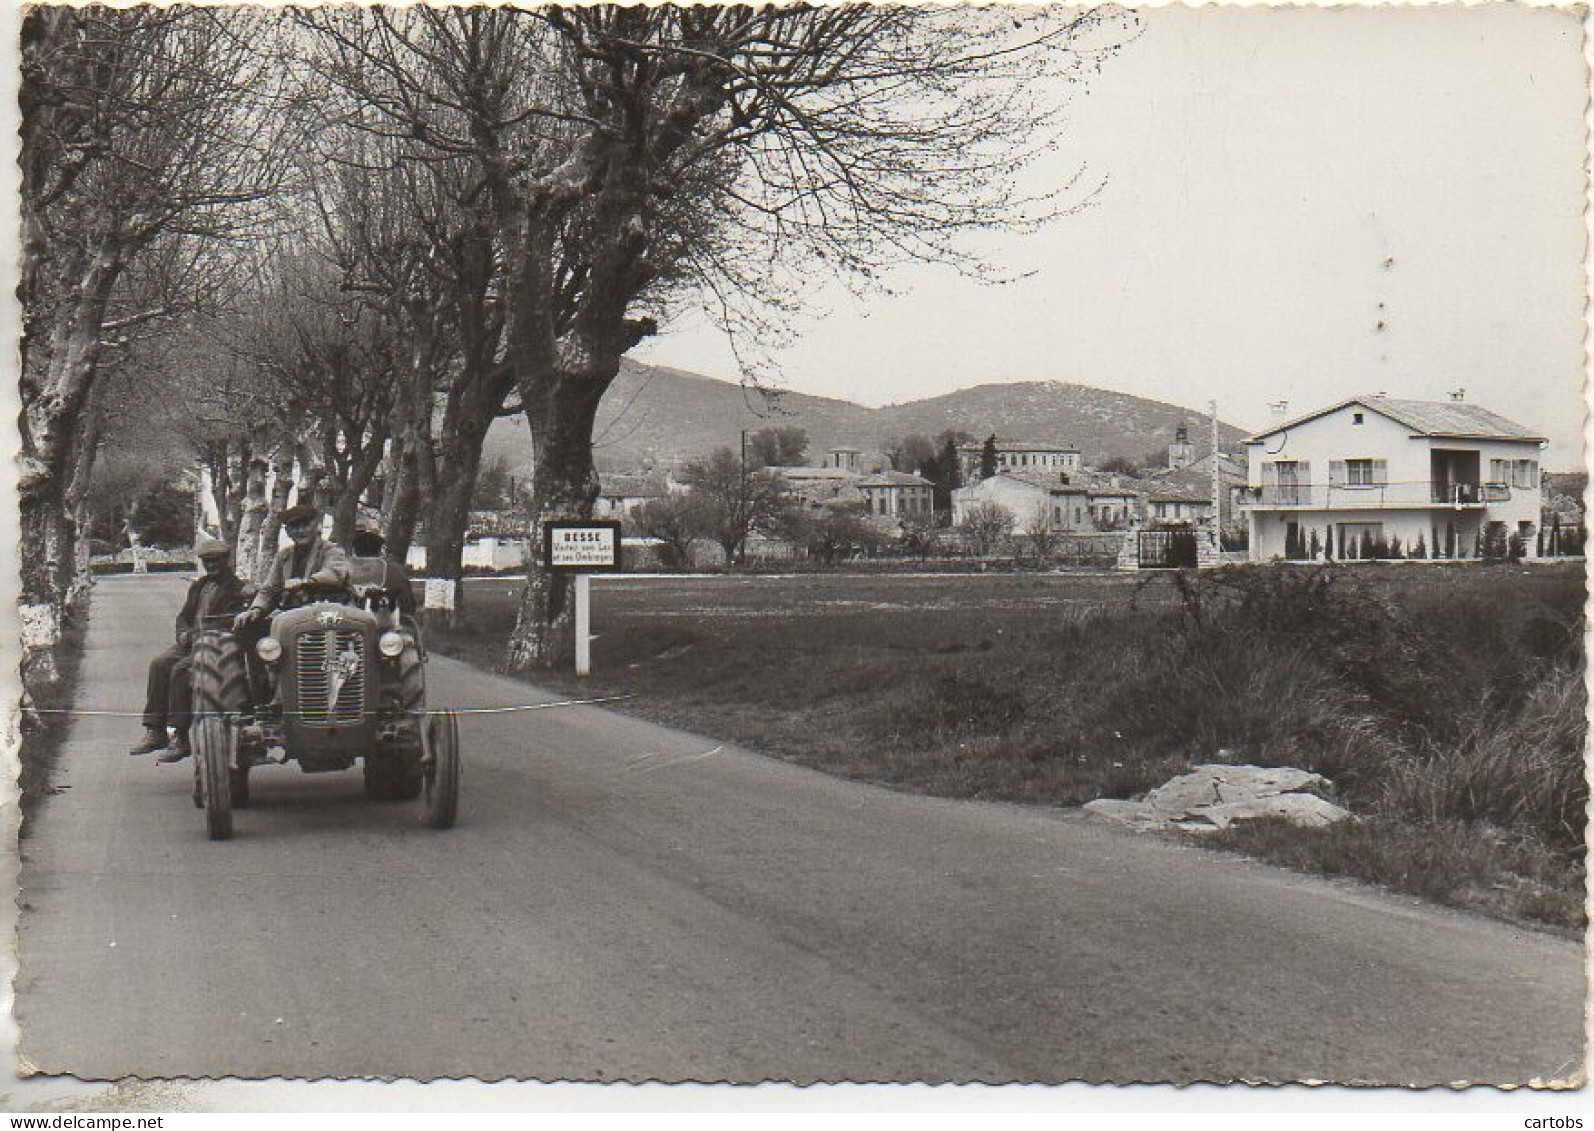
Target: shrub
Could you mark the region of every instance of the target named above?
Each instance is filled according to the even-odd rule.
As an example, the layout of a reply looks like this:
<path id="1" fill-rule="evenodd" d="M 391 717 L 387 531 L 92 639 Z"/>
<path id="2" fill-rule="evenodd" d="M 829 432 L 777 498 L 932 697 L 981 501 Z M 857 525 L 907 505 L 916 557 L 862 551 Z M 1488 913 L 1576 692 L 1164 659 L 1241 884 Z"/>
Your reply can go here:
<path id="1" fill-rule="evenodd" d="M 917 743 L 1010 733 L 1026 716 L 1023 695 L 1009 685 L 999 685 L 982 676 L 958 668 L 910 680 L 890 695 L 877 711 L 872 729 L 878 737 L 897 742 Z"/>
<path id="2" fill-rule="evenodd" d="M 1388 767 L 1385 799 L 1396 811 L 1426 821 L 1450 820 L 1483 821 L 1528 830 L 1561 850 L 1580 851 L 1588 791 L 1584 762 L 1584 715 L 1586 700 L 1582 669 L 1552 669 L 1542 677 L 1518 712 L 1482 719 L 1460 745 L 1428 739 L 1417 754 L 1402 758 Z"/>

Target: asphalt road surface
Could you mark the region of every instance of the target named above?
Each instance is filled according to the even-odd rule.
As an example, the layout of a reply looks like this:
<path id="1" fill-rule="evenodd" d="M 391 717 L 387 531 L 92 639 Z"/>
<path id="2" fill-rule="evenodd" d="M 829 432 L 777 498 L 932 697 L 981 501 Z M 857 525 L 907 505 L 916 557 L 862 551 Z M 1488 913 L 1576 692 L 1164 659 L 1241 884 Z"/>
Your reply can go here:
<path id="1" fill-rule="evenodd" d="M 59 782 L 25 846 L 18 1005 L 24 1059 L 37 1070 L 89 1078 L 222 1076 L 730 1080 L 1296 1080 L 1512 1083 L 1581 1073 L 1584 983 L 1578 947 L 1567 941 L 1348 885 L 1316 880 L 1039 810 L 912 797 L 837 779 L 594 707 L 565 707 L 464 721 L 465 786 L 458 827 L 440 833 L 420 825 L 420 803 L 367 804 L 358 772 L 310 776 L 289 765 L 255 771 L 255 805 L 237 814 L 235 840 L 211 843 L 189 798 L 191 770 L 125 754 L 140 733 L 136 718 L 80 716 L 64 753 Z M 181 579 L 110 577 L 96 588 L 78 709 L 138 711 L 147 657 L 168 639 Z M 521 684 L 435 658 L 429 674 L 433 705 L 480 707 L 549 699 Z"/>

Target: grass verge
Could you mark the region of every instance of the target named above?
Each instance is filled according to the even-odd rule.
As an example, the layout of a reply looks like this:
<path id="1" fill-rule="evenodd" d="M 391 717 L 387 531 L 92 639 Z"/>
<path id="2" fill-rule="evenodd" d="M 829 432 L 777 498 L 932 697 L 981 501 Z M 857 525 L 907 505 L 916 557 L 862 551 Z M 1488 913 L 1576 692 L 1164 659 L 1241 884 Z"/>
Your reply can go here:
<path id="1" fill-rule="evenodd" d="M 1240 567 L 1197 576 L 984 575 L 976 577 L 803 576 L 601 580 L 594 588 L 594 677 L 539 675 L 535 681 L 570 692 L 630 696 L 622 709 L 837 774 L 929 794 L 1062 806 L 1140 793 L 1197 763 L 1215 761 L 1297 766 L 1327 775 L 1359 822 L 1319 832 L 1251 825 L 1204 841 L 1303 870 L 1352 876 L 1441 902 L 1521 921 L 1572 929 L 1583 924 L 1584 714 L 1581 565 Z M 495 667 L 514 618 L 515 582 L 499 581 L 472 587 L 463 628 L 428 635 L 431 648 Z"/>

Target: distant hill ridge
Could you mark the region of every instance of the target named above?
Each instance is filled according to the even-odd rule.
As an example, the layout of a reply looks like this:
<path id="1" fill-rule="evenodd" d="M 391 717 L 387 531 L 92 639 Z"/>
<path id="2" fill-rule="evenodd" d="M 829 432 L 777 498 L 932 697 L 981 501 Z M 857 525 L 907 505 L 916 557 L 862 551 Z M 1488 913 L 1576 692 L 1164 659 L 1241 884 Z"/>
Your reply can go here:
<path id="1" fill-rule="evenodd" d="M 1171 443 L 1180 424 L 1188 424 L 1197 458 L 1209 449 L 1210 426 L 1204 413 L 1177 405 L 1072 383 L 1052 382 L 985 384 L 925 399 L 872 408 L 843 400 L 787 391 L 768 397 L 755 389 L 690 372 L 626 360 L 598 412 L 594 449 L 600 470 L 631 470 L 648 461 L 665 468 L 721 447 L 737 448 L 740 431 L 783 426 L 799 426 L 808 432 L 810 458 L 817 462 L 830 447 L 851 447 L 875 454 L 894 438 L 916 433 L 933 437 L 949 428 L 966 431 L 981 439 L 992 433 L 1008 439 L 1067 442 L 1079 449 L 1086 464 L 1098 464 L 1109 456 L 1145 457 Z M 507 418 L 496 423 L 487 438 L 486 458 L 501 455 L 517 468 L 530 462 L 528 433 L 522 418 Z M 1220 424 L 1221 441 L 1227 446 L 1247 435 L 1242 429 Z"/>

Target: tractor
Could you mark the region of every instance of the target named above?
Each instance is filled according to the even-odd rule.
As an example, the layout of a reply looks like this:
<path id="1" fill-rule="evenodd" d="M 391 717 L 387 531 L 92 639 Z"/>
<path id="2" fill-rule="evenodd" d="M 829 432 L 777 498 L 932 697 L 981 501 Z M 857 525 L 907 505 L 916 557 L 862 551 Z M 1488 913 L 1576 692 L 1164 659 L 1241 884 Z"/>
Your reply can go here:
<path id="1" fill-rule="evenodd" d="M 234 633 L 231 616 L 206 617 L 194 643 L 191 672 L 194 718 L 190 738 L 195 768 L 193 803 L 205 812 L 209 838 L 223 841 L 233 834 L 233 811 L 248 806 L 250 770 L 259 764 L 295 761 L 307 773 L 342 772 L 362 760 L 366 797 L 380 801 L 424 799 L 424 822 L 436 829 L 450 828 L 456 819 L 461 772 L 458 724 L 453 711 L 426 709 L 425 653 L 418 625 L 400 612 L 392 592 L 359 581 L 346 585 L 301 584 L 284 592 L 280 605 L 261 626 Z"/>

